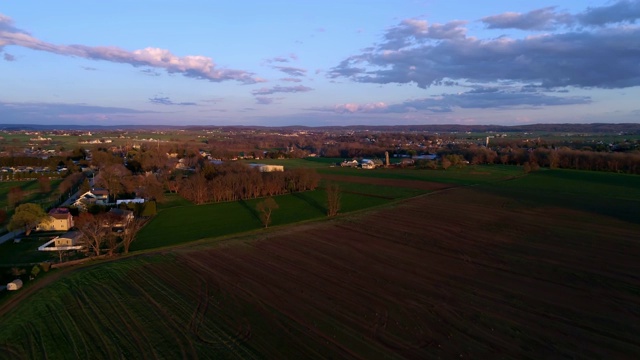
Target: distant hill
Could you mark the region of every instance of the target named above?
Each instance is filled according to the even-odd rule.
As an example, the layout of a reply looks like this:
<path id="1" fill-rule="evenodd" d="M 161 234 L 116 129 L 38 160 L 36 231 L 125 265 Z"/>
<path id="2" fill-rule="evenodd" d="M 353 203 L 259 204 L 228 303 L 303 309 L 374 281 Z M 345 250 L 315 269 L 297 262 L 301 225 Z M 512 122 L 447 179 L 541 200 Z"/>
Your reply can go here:
<path id="1" fill-rule="evenodd" d="M 30 131 L 64 130 L 108 131 L 121 130 L 196 130 L 219 129 L 231 131 L 235 129 L 240 130 L 276 130 L 341 131 L 349 130 L 358 131 L 415 132 L 423 131 L 434 132 L 558 132 L 593 133 L 619 133 L 640 134 L 640 123 L 625 123 L 615 124 L 607 123 L 567 124 L 538 124 L 509 126 L 499 125 L 458 125 L 454 124 L 432 125 L 385 125 L 322 126 L 318 127 L 306 126 L 290 126 L 278 127 L 256 126 L 236 126 L 196 125 L 173 126 L 169 125 L 113 125 L 109 126 L 89 125 L 65 125 L 61 124 L 55 125 L 29 124 L 0 124 L 0 130 L 9 131 L 32 130 Z"/>

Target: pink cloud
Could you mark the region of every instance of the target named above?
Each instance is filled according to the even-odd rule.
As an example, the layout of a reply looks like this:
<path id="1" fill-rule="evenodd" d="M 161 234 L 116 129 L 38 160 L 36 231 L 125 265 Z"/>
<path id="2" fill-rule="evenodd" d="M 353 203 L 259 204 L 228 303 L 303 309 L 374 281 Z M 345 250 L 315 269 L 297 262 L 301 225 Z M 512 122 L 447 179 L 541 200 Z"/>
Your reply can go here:
<path id="1" fill-rule="evenodd" d="M 119 63 L 125 63 L 134 66 L 147 66 L 164 69 L 169 73 L 180 73 L 185 76 L 217 82 L 229 80 L 234 80 L 247 84 L 251 84 L 266 81 L 260 78 L 255 77 L 253 73 L 241 70 L 218 68 L 210 57 L 198 55 L 177 56 L 166 49 L 149 47 L 133 51 L 129 51 L 113 46 L 58 45 L 46 42 L 36 38 L 14 27 L 11 18 L 0 14 L 0 48 L 7 45 L 12 45 L 67 56 L 73 56 L 95 60 L 101 60 Z"/>

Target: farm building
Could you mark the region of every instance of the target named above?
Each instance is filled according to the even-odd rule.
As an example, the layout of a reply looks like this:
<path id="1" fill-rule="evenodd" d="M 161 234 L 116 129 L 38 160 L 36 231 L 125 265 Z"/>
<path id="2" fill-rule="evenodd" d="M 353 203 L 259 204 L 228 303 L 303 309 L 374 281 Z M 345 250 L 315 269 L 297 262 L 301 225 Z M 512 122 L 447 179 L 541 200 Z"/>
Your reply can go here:
<path id="1" fill-rule="evenodd" d="M 137 203 L 141 204 L 145 202 L 145 199 L 139 198 L 136 198 L 132 199 L 126 199 L 116 200 L 116 205 L 133 203 Z"/>
<path id="2" fill-rule="evenodd" d="M 73 217 L 67 208 L 55 208 L 50 210 L 48 214 L 49 218 L 41 223 L 37 226 L 37 230 L 46 231 L 67 231 L 74 226 Z"/>
<path id="3" fill-rule="evenodd" d="M 39 247 L 38 248 L 39 251 L 50 251 L 73 250 L 81 250 L 84 246 L 82 243 L 82 236 L 80 232 L 76 231 L 70 231 L 51 240 Z"/>
<path id="4" fill-rule="evenodd" d="M 54 237 L 55 247 L 71 246 L 75 246 L 79 244 L 81 236 L 81 233 L 77 231 L 71 231 L 55 238 Z"/>
<path id="5" fill-rule="evenodd" d="M 7 284 L 7 290 L 12 291 L 14 291 L 20 289 L 23 285 L 22 280 L 18 279 L 16 279 Z"/>
<path id="6" fill-rule="evenodd" d="M 345 160 L 339 165 L 342 167 L 357 167 L 358 165 L 358 161 L 354 159 L 355 160 L 347 161 L 349 160 Z"/>
<path id="7" fill-rule="evenodd" d="M 361 167 L 364 169 L 375 169 L 376 165 L 375 164 L 372 160 L 368 159 L 362 159 L 361 162 Z"/>
<path id="8" fill-rule="evenodd" d="M 249 164 L 249 166 L 253 168 L 257 168 L 260 172 L 280 172 L 284 171 L 284 166 L 280 165 L 276 165 L 256 164 Z"/>

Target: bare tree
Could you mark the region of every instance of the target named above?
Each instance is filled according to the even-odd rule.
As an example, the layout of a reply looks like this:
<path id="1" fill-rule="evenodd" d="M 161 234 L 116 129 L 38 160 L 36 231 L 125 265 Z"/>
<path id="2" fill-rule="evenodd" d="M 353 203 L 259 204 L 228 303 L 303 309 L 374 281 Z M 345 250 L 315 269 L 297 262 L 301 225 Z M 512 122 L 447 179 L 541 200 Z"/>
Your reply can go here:
<path id="1" fill-rule="evenodd" d="M 107 256 L 111 257 L 112 256 L 113 256 L 115 251 L 119 246 L 118 236 L 116 236 L 113 232 L 109 231 L 105 236 L 105 240 L 104 243 L 106 244 Z"/>
<path id="2" fill-rule="evenodd" d="M 59 259 L 59 263 L 62 263 L 63 258 L 68 258 L 72 251 L 68 250 L 56 250 L 56 254 L 55 254 L 58 258 Z"/>
<path id="3" fill-rule="evenodd" d="M 127 223 L 121 236 L 122 241 L 121 242 L 125 254 L 128 254 L 131 245 L 140 229 L 145 225 L 146 221 L 141 219 L 137 218 Z"/>
<path id="4" fill-rule="evenodd" d="M 279 207 L 273 198 L 269 197 L 264 200 L 260 202 L 256 205 L 256 209 L 260 212 L 260 220 L 266 229 L 271 222 L 271 216 L 273 211 Z"/>
<path id="5" fill-rule="evenodd" d="M 338 185 L 334 183 L 329 183 L 325 189 L 327 197 L 327 216 L 336 216 L 340 210 L 340 206 L 341 194 L 340 189 Z"/>
<path id="6" fill-rule="evenodd" d="M 101 248 L 111 231 L 107 217 L 103 214 L 97 215 L 93 215 L 89 213 L 82 213 L 75 221 L 76 226 L 82 234 L 89 249 L 91 251 L 97 256 L 100 256 Z"/>
<path id="7" fill-rule="evenodd" d="M 115 199 L 115 197 L 126 189 L 126 182 L 127 178 L 130 174 L 129 170 L 121 164 L 114 164 L 106 167 L 100 171 L 96 180 L 97 184 L 104 187 L 108 190 L 110 195 Z"/>

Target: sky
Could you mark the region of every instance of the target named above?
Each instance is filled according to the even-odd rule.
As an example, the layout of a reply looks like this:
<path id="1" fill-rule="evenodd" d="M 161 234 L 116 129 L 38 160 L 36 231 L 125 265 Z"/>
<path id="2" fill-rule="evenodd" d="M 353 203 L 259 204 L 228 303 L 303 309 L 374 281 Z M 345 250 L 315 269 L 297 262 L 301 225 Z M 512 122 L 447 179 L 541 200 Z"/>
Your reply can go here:
<path id="1" fill-rule="evenodd" d="M 99 125 L 180 125 L 343 126 L 350 125 L 477 124 L 516 125 L 543 123 L 640 123 L 640 0 L 597 1 L 593 0 L 371 0 L 169 1 L 165 0 L 43 1 L 6 0 L 0 3 L 0 124 Z"/>

